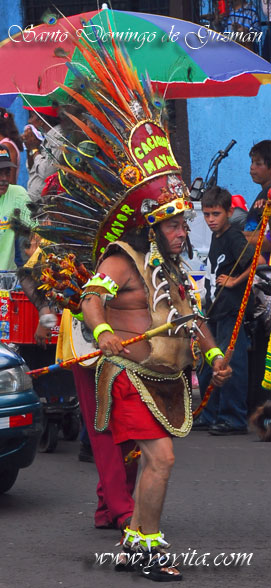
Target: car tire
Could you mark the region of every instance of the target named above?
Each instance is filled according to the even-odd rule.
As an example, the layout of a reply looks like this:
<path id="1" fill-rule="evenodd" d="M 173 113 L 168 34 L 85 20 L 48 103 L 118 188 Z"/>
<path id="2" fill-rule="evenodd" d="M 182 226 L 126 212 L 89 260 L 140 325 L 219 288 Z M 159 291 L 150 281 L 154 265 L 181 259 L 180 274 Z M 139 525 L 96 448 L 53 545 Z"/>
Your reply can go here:
<path id="1" fill-rule="evenodd" d="M 43 452 L 50 453 L 54 452 L 57 446 L 58 440 L 58 426 L 56 423 L 47 421 L 46 425 L 40 440 L 39 448 L 39 452 Z"/>
<path id="2" fill-rule="evenodd" d="M 0 494 L 7 492 L 12 487 L 16 480 L 18 475 L 19 469 L 15 468 L 7 468 L 7 469 L 0 472 Z"/>
<path id="3" fill-rule="evenodd" d="M 66 414 L 63 418 L 62 427 L 63 435 L 65 440 L 71 441 L 75 441 L 78 437 L 80 430 L 80 420 L 79 415 L 71 414 Z"/>

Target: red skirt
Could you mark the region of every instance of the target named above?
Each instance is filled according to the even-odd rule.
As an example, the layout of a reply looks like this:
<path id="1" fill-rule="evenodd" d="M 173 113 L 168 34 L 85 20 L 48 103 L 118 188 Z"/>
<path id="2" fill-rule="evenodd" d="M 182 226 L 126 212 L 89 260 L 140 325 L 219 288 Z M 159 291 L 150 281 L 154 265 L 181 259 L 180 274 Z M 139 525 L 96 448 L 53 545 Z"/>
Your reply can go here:
<path id="1" fill-rule="evenodd" d="M 129 379 L 124 369 L 115 379 L 112 388 L 112 406 L 109 427 L 112 433 L 114 442 L 119 443 L 130 440 L 142 440 L 163 438 L 171 436 L 160 423 L 156 419 L 142 400 L 139 393 Z"/>

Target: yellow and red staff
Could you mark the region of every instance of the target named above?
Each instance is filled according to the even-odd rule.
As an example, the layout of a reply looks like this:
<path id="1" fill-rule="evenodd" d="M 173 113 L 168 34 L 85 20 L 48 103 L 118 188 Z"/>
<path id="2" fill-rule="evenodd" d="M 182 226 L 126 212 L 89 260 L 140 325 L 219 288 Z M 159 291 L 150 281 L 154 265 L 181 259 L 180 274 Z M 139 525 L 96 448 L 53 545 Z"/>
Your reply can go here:
<path id="1" fill-rule="evenodd" d="M 234 349 L 241 325 L 244 317 L 245 311 L 249 297 L 256 271 L 258 258 L 260 254 L 267 223 L 271 215 L 271 188 L 269 188 L 267 196 L 267 201 L 263 213 L 261 226 L 258 239 L 255 250 L 247 283 L 239 311 L 233 331 L 229 345 L 226 351 L 221 369 L 226 368 L 230 361 L 234 351 Z M 206 405 L 215 386 L 211 382 L 206 391 L 203 399 L 199 406 L 193 413 L 193 418 L 197 417 L 200 412 Z"/>
<path id="2" fill-rule="evenodd" d="M 170 329 L 172 329 L 177 325 L 181 325 L 186 323 L 190 320 L 195 318 L 193 313 L 185 316 L 180 316 L 170 322 L 164 324 L 156 328 L 147 331 L 143 334 L 137 336 L 121 342 L 124 347 L 129 345 L 140 341 L 147 340 L 164 332 Z M 27 372 L 27 374 L 32 376 L 36 378 L 42 375 L 47 374 L 58 369 L 63 368 L 68 368 L 77 363 L 85 361 L 102 355 L 102 351 L 100 350 L 95 351 L 95 352 L 79 357 L 64 361 Z"/>

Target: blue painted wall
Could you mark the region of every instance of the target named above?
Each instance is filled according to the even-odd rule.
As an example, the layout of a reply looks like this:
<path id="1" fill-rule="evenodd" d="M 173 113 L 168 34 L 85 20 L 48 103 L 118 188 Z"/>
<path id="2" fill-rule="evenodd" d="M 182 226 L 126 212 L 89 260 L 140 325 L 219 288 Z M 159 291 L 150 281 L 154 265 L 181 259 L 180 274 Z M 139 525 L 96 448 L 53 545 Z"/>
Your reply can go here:
<path id="1" fill-rule="evenodd" d="M 0 41 L 8 37 L 8 28 L 13 24 L 22 24 L 22 13 L 21 0 L 13 0 L 9 2 L 6 0 L 0 0 L 0 12 L 1 16 L 0 21 Z"/>
<path id="2" fill-rule="evenodd" d="M 240 97 L 197 99 L 191 99 L 187 101 L 188 108 L 190 143 L 191 167 L 191 179 L 200 176 L 205 178 L 211 158 L 217 151 L 226 147 L 232 138 L 238 142 L 219 166 L 218 184 L 230 190 L 234 194 L 242 194 L 250 206 L 261 188 L 252 182 L 249 173 L 250 159 L 248 154 L 253 144 L 265 139 L 271 139 L 271 85 L 261 86 L 257 96 L 248 98 Z M 202 13 L 212 12 L 210 0 L 203 0 Z M 263 13 L 261 18 L 265 20 Z"/>
<path id="3" fill-rule="evenodd" d="M 191 179 L 200 176 L 205 178 L 211 158 L 217 151 L 225 148 L 231 140 L 235 139 L 237 143 L 229 153 L 228 157 L 223 160 L 219 167 L 218 184 L 227 188 L 233 194 L 242 194 L 250 206 L 261 188 L 252 182 L 249 173 L 250 159 L 248 154 L 253 144 L 265 139 L 271 139 L 271 85 L 261 86 L 257 96 L 248 98 L 238 97 L 199 99 L 191 99 L 187 101 L 188 108 L 191 160 Z M 203 0 L 204 4 L 201 12 L 205 13 L 212 12 L 209 0 Z"/>
<path id="4" fill-rule="evenodd" d="M 228 157 L 223 160 L 219 167 L 218 181 L 219 185 L 228 188 L 232 194 L 242 194 L 250 206 L 261 188 L 252 182 L 249 173 L 250 159 L 248 154 L 253 144 L 265 139 L 271 139 L 271 85 L 261 86 L 257 96 L 249 98 L 237 97 L 224 98 L 192 99 L 187 101 L 188 107 L 190 146 L 191 153 L 192 181 L 197 175 L 205 178 L 211 157 L 219 150 L 225 148 L 232 138 L 238 142 L 229 153 Z"/>
<path id="5" fill-rule="evenodd" d="M 8 30 L 11 25 L 14 24 L 22 25 L 22 5 L 21 0 L 12 0 L 8 2 L 7 0 L 0 0 L 0 42 L 8 37 Z M 27 122 L 28 118 L 28 114 L 22 109 L 22 101 L 20 97 L 17 98 L 9 109 L 15 116 L 15 121 L 20 133 L 22 133 L 24 126 Z M 18 183 L 25 187 L 27 182 L 27 172 L 25 167 L 26 153 L 21 153 L 21 163 Z"/>

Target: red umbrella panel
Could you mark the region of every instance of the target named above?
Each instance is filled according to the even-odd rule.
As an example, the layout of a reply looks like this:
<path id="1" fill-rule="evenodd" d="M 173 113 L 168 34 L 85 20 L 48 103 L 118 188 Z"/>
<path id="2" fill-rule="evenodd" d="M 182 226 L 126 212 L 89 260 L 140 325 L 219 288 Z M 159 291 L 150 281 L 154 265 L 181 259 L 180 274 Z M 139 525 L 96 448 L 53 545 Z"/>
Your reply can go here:
<path id="1" fill-rule="evenodd" d="M 0 105 L 8 107 L 20 93 L 38 100 L 34 104 L 51 104 L 53 99 L 52 95 L 57 88 L 59 82 L 64 83 L 67 73 L 66 63 L 71 59 L 74 51 L 73 35 L 79 36 L 89 21 L 100 12 L 97 10 L 56 20 L 54 16 L 50 21 L 34 27 L 30 26 L 23 29 L 18 25 L 11 26 L 8 31 L 9 37 L 0 43 L 0 74 L 2 81 L 0 85 Z"/>

